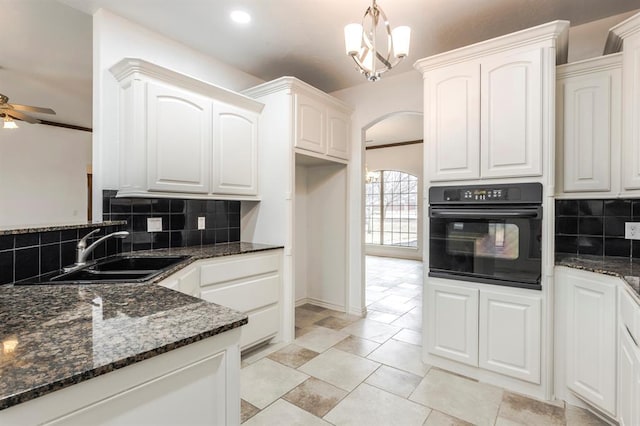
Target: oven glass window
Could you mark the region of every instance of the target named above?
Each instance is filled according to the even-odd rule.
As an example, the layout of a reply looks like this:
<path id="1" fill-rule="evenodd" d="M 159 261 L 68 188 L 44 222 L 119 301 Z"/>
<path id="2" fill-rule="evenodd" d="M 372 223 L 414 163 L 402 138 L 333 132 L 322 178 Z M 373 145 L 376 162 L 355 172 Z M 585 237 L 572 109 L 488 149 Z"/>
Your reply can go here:
<path id="1" fill-rule="evenodd" d="M 541 220 L 537 218 L 515 218 L 511 219 L 481 218 L 466 219 L 454 218 L 438 218 L 432 217 L 430 221 L 429 254 L 430 271 L 442 274 L 450 274 L 452 278 L 469 279 L 480 278 L 483 283 L 495 280 L 496 284 L 509 283 L 538 284 L 540 279 L 541 261 Z"/>
<path id="2" fill-rule="evenodd" d="M 474 255 L 478 257 L 515 260 L 519 257 L 519 228 L 515 224 L 505 223 L 489 223 L 486 227 L 482 226 L 475 226 L 461 222 L 453 222 L 448 225 L 447 253 L 451 255 L 470 254 Z"/>

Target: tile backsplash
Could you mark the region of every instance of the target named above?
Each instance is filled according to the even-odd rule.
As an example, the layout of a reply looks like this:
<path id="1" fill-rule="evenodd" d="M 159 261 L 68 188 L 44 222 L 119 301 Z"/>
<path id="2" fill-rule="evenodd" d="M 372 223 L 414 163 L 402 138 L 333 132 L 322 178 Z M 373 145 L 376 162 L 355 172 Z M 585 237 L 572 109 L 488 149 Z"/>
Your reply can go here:
<path id="1" fill-rule="evenodd" d="M 624 236 L 625 230 L 625 222 L 640 221 L 640 200 L 630 199 L 587 199 L 583 200 L 556 200 L 555 207 L 556 211 L 555 232 L 555 253 L 584 254 L 629 257 L 640 258 L 640 241 L 625 240 Z"/>
<path id="2" fill-rule="evenodd" d="M 132 234 L 123 241 L 123 252 L 150 249 L 191 246 L 240 241 L 240 201 L 176 199 L 124 198 L 115 198 L 116 191 L 107 190 L 103 192 L 103 220 L 126 220 L 128 224 L 126 229 Z M 162 222 L 162 232 L 147 232 L 147 218 L 160 218 Z M 198 230 L 198 217 L 205 217 L 205 230 Z"/>
<path id="3" fill-rule="evenodd" d="M 124 229 L 126 225 L 106 225 L 97 224 L 93 226 L 83 226 L 76 228 L 57 230 L 0 235 L 0 284 L 5 284 L 30 278 L 58 270 L 75 262 L 76 248 L 78 240 L 95 228 L 99 227 L 101 231 L 88 240 L 89 244 L 104 235 Z M 116 239 L 109 239 L 103 244 L 98 245 L 91 255 L 91 259 L 98 259 L 120 253 L 122 248 L 120 240 Z"/>

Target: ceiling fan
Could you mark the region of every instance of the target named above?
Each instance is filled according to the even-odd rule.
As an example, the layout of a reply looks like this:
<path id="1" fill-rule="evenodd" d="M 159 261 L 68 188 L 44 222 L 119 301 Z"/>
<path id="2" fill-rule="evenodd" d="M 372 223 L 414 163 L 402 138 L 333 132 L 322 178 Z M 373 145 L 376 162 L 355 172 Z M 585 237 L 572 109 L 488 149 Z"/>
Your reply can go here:
<path id="1" fill-rule="evenodd" d="M 0 95 L 0 113 L 4 118 L 9 117 L 27 122 L 33 124 L 41 123 L 41 120 L 35 118 L 25 113 L 26 112 L 31 112 L 49 114 L 56 114 L 54 109 L 9 103 L 9 98 L 1 93 Z"/>

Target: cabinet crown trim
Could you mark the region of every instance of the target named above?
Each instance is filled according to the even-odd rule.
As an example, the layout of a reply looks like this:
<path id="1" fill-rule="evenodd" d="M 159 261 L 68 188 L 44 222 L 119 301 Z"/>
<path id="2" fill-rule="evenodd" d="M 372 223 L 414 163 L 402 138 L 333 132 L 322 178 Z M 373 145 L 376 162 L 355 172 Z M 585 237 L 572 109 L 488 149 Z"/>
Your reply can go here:
<path id="1" fill-rule="evenodd" d="M 611 28 L 609 31 L 605 45 L 604 52 L 605 55 L 621 51 L 624 39 L 636 33 L 640 32 L 640 13 L 634 15 L 622 22 Z"/>
<path id="2" fill-rule="evenodd" d="M 242 91 L 242 94 L 249 96 L 253 98 L 257 98 L 271 94 L 280 92 L 284 90 L 293 91 L 303 91 L 312 96 L 319 97 L 325 102 L 329 102 L 331 106 L 340 110 L 345 113 L 350 114 L 353 112 L 353 108 L 349 105 L 338 99 L 318 89 L 303 81 L 291 76 L 285 76 Z"/>
<path id="3" fill-rule="evenodd" d="M 258 113 L 262 111 L 264 105 L 256 100 L 244 95 L 179 72 L 162 67 L 139 58 L 124 58 L 112 66 L 109 70 L 119 83 L 129 79 L 136 79 L 137 75 L 142 75 L 156 79 L 184 89 L 191 90 L 219 101 L 224 102 Z"/>
<path id="4" fill-rule="evenodd" d="M 559 80 L 584 74 L 590 74 L 597 71 L 602 71 L 622 68 L 622 52 L 608 55 L 557 66 L 556 71 L 556 79 Z"/>
<path id="5" fill-rule="evenodd" d="M 566 63 L 568 51 L 568 37 L 569 21 L 559 20 L 544 24 L 463 47 L 418 60 L 414 64 L 414 68 L 422 73 L 444 66 L 479 58 L 492 54 L 510 50 L 516 47 L 531 45 L 546 41 L 550 42 L 548 46 L 556 48 L 556 60 L 558 64 Z"/>

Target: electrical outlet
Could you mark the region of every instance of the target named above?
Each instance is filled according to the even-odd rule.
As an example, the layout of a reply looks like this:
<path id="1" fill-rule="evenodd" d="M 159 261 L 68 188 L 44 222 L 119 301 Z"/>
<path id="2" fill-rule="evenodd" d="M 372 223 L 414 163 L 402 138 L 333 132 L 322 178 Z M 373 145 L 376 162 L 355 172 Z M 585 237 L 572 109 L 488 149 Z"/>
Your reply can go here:
<path id="1" fill-rule="evenodd" d="M 205 217 L 198 217 L 197 228 L 199 230 L 204 230 L 205 228 Z"/>
<path id="2" fill-rule="evenodd" d="M 625 222 L 625 239 L 640 240 L 640 222 Z"/>
<path id="3" fill-rule="evenodd" d="M 162 230 L 162 218 L 147 218 L 147 232 L 161 232 Z"/>

